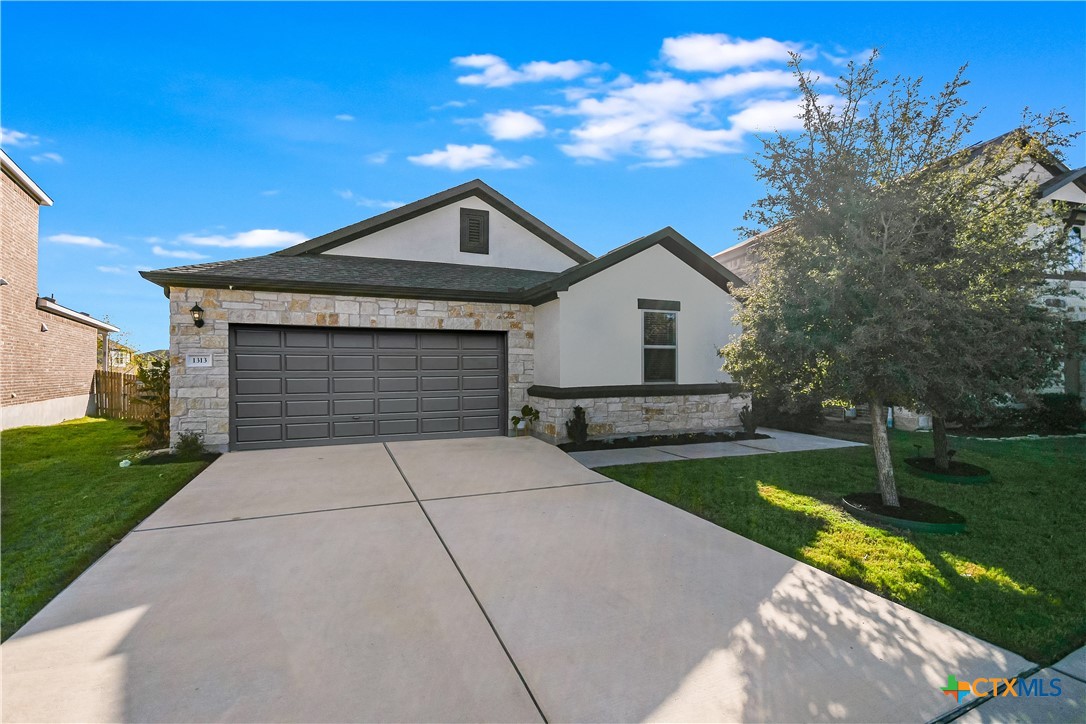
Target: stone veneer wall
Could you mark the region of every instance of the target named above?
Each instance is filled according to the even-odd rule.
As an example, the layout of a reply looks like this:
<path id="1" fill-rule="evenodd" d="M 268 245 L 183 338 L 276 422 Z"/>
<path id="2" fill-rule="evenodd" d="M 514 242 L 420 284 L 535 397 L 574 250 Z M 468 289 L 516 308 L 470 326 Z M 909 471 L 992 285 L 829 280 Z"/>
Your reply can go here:
<path id="1" fill-rule="evenodd" d="M 572 409 L 579 405 L 585 409 L 590 437 L 601 437 L 655 433 L 694 432 L 724 429 L 740 425 L 739 412 L 744 405 L 750 404 L 750 395 L 708 394 L 688 394 L 690 395 L 610 397 L 570 399 L 556 399 L 531 396 L 528 403 L 540 411 L 540 420 L 534 424 L 533 435 L 555 444 L 569 440 L 563 424 L 573 416 Z"/>
<path id="2" fill-rule="evenodd" d="M 399 298 L 391 299 L 298 293 L 194 288 L 172 288 L 170 294 L 171 438 L 175 443 L 181 430 L 203 432 L 207 447 L 225 451 L 229 441 L 229 324 L 260 324 L 305 326 L 437 330 L 472 330 L 507 332 L 508 397 L 509 415 L 515 414 L 528 400 L 527 391 L 534 379 L 534 308 L 529 305 L 446 301 Z M 212 355 L 212 367 L 185 368 L 185 361 L 188 354 Z M 197 301 L 205 311 L 205 327 L 195 327 L 189 310 Z"/>

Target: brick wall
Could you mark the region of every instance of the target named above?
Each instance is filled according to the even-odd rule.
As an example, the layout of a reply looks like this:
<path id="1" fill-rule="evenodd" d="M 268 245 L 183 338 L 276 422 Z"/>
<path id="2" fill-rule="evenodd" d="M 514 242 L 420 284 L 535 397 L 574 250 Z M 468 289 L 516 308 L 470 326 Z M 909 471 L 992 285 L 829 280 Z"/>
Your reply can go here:
<path id="1" fill-rule="evenodd" d="M 9 284 L 0 288 L 0 405 L 6 407 L 66 397 L 90 394 L 97 362 L 97 329 L 36 309 L 38 292 L 38 205 L 6 174 L 0 174 L 2 181 L 2 208 L 0 228 L 0 274 Z M 43 322 L 49 331 L 41 332 Z"/>

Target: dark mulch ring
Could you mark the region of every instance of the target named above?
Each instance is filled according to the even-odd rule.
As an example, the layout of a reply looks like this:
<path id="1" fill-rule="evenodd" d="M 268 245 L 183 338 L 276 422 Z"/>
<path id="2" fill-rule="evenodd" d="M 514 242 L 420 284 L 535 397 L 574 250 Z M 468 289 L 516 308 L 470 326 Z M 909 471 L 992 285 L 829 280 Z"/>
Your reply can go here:
<path id="1" fill-rule="evenodd" d="M 938 475 L 958 477 L 987 477 L 992 474 L 988 469 L 967 463 L 951 460 L 948 469 L 944 470 L 937 467 L 934 458 L 924 457 L 912 457 L 905 459 L 906 464 L 921 471 Z"/>
<path id="2" fill-rule="evenodd" d="M 845 496 L 843 500 L 850 507 L 862 512 L 885 518 L 920 523 L 947 524 L 965 524 L 965 518 L 954 511 L 921 500 L 899 496 L 900 506 L 884 506 L 879 492 L 856 493 Z"/>
<path id="3" fill-rule="evenodd" d="M 197 460 L 204 460 L 208 462 L 212 462 L 220 456 L 220 453 L 211 453 L 211 452 L 196 456 L 179 456 L 171 452 L 166 454 L 152 455 L 141 459 L 135 464 L 142 465 L 158 465 L 175 463 L 180 462 L 193 462 Z"/>
<path id="4" fill-rule="evenodd" d="M 589 440 L 584 443 L 569 442 L 558 445 L 561 450 L 568 452 L 575 452 L 650 447 L 660 445 L 676 445 L 715 442 L 730 442 L 742 440 L 765 439 L 770 437 L 768 434 L 724 431 L 715 433 L 690 433 L 684 434 L 635 436 L 593 440 Z"/>
<path id="5" fill-rule="evenodd" d="M 1049 430 L 1043 429 L 1030 429 L 1015 427 L 988 427 L 978 428 L 960 427 L 950 431 L 950 436 L 961 437 L 997 438 L 1022 437 L 1034 435 L 1040 437 L 1058 437 L 1079 435 L 1086 431 L 1082 429 Z"/>

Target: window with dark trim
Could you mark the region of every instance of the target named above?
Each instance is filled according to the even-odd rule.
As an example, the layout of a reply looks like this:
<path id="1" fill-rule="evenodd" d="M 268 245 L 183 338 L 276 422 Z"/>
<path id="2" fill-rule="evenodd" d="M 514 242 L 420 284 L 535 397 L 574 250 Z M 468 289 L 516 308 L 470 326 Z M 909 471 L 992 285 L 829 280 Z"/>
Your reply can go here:
<path id="1" fill-rule="evenodd" d="M 643 311 L 643 383 L 673 383 L 677 381 L 677 313 L 668 311 Z"/>
<path id="2" fill-rule="evenodd" d="M 470 253 L 489 254 L 489 215 L 487 210 L 460 208 L 460 251 Z"/>

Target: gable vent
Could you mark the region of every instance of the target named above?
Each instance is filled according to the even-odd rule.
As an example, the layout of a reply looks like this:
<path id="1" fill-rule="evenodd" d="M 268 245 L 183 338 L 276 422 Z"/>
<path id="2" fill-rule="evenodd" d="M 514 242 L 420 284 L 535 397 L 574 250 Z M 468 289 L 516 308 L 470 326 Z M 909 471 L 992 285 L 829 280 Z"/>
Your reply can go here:
<path id="1" fill-rule="evenodd" d="M 489 254 L 489 211 L 483 210 L 460 208 L 460 251 L 468 253 Z"/>

